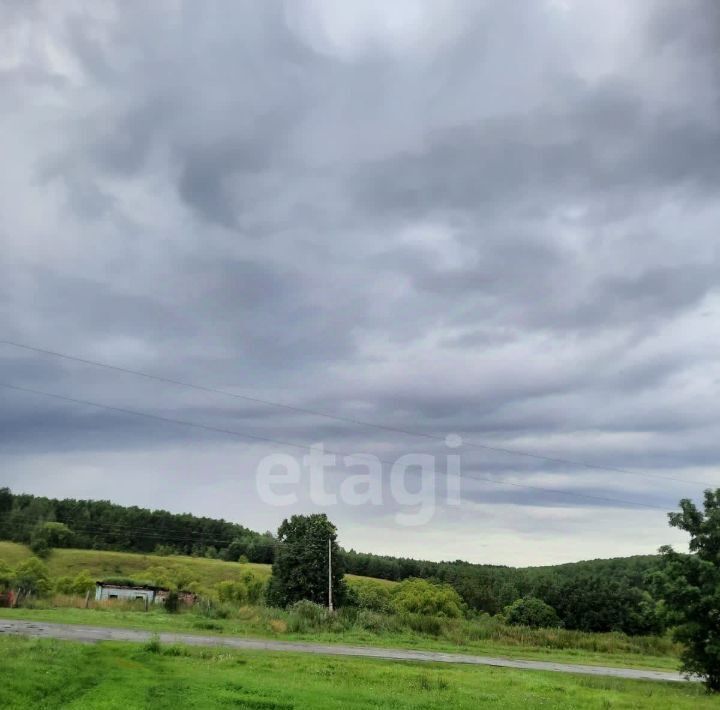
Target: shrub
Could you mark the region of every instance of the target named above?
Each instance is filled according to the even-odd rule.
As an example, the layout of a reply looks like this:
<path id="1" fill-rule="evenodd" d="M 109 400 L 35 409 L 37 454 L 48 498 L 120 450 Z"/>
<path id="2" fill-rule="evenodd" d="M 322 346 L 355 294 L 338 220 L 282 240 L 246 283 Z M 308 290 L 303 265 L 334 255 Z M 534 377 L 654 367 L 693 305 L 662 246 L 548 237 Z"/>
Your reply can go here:
<path id="1" fill-rule="evenodd" d="M 148 652 L 158 654 L 162 652 L 162 647 L 159 636 L 157 634 L 153 634 L 153 636 L 148 640 L 144 646 L 144 650 Z"/>
<path id="2" fill-rule="evenodd" d="M 348 597 L 352 604 L 358 608 L 382 613 L 386 613 L 390 611 L 391 607 L 391 596 L 390 591 L 387 586 L 380 583 L 367 580 L 357 580 L 350 583 Z"/>
<path id="3" fill-rule="evenodd" d="M 435 616 L 451 618 L 458 618 L 464 615 L 464 605 L 461 598 L 455 589 L 449 585 L 433 583 L 423 579 L 408 579 L 397 586 L 392 593 L 391 607 L 398 614 L 419 614 L 427 616 Z"/>
<path id="4" fill-rule="evenodd" d="M 14 583 L 18 590 L 19 595 L 24 597 L 31 594 L 41 595 L 48 592 L 51 587 L 47 568 L 43 562 L 36 557 L 32 557 L 20 563 L 15 571 L 14 579 Z"/>
<path id="5" fill-rule="evenodd" d="M 63 576 L 56 579 L 54 585 L 55 592 L 59 594 L 74 595 L 85 595 L 88 591 L 92 591 L 95 586 L 95 582 L 86 570 L 73 577 L 67 576 Z"/>
<path id="6" fill-rule="evenodd" d="M 30 549 L 36 557 L 43 559 L 47 559 L 49 557 L 51 550 L 46 540 L 39 538 L 32 538 L 29 545 Z"/>
<path id="7" fill-rule="evenodd" d="M 288 629 L 293 632 L 305 632 L 321 630 L 329 626 L 331 614 L 327 608 L 319 604 L 306 600 L 300 600 L 291 606 L 288 621 Z"/>
<path id="8" fill-rule="evenodd" d="M 513 625 L 518 625 L 536 628 L 546 628 L 559 627 L 561 624 L 555 609 L 541 600 L 533 597 L 525 597 L 517 600 L 510 605 L 505 610 L 505 615 L 506 623 Z"/>
<path id="9" fill-rule="evenodd" d="M 70 595 L 74 593 L 73 588 L 73 581 L 72 577 L 68 576 L 63 576 L 56 579 L 54 585 L 54 589 L 56 593 L 61 594 Z"/>
<path id="10" fill-rule="evenodd" d="M 429 616 L 421 614 L 407 614 L 402 617 L 402 621 L 412 630 L 418 633 L 424 634 L 436 637 L 440 635 L 444 631 L 443 619 L 436 616 Z"/>
<path id="11" fill-rule="evenodd" d="M 166 612 L 171 613 L 177 613 L 179 609 L 180 601 L 179 596 L 177 592 L 173 590 L 168 593 L 164 600 L 163 605 Z"/>
<path id="12" fill-rule="evenodd" d="M 281 619 L 272 619 L 269 623 L 270 629 L 275 633 L 283 633 L 287 632 L 288 626 L 287 622 Z"/>
<path id="13" fill-rule="evenodd" d="M 239 605 L 252 604 L 256 604 L 260 602 L 263 596 L 264 590 L 264 582 L 251 572 L 245 572 L 239 581 L 222 581 L 216 587 L 218 598 L 221 602 L 225 602 L 234 603 Z"/>
<path id="14" fill-rule="evenodd" d="M 87 571 L 82 571 L 75 576 L 72 581 L 72 593 L 80 595 L 84 595 L 88 592 L 91 592 L 95 587 L 95 580 L 91 577 Z"/>
<path id="15" fill-rule="evenodd" d="M 213 619 L 226 619 L 230 618 L 234 609 L 227 604 L 219 603 L 207 597 L 203 597 L 195 604 L 195 611 L 206 618 Z"/>

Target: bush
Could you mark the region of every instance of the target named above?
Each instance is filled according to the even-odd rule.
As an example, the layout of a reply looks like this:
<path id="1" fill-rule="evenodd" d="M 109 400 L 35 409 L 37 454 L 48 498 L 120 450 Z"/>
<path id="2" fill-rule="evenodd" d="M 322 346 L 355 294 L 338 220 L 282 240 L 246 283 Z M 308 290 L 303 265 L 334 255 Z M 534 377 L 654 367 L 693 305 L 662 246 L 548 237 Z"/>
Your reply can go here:
<path id="1" fill-rule="evenodd" d="M 162 652 L 162 646 L 160 640 L 159 635 L 153 633 L 153 636 L 148 640 L 144 646 L 144 650 L 148 652 L 158 654 Z"/>
<path id="2" fill-rule="evenodd" d="M 85 595 L 88 591 L 92 591 L 95 586 L 95 582 L 85 570 L 74 577 L 67 576 L 63 576 L 56 579 L 54 585 L 54 589 L 56 593 L 70 595 Z"/>
<path id="3" fill-rule="evenodd" d="M 165 611 L 169 613 L 177 613 L 179 609 L 180 601 L 178 593 L 175 591 L 170 591 L 165 598 L 163 604 Z"/>
<path id="4" fill-rule="evenodd" d="M 533 628 L 558 628 L 561 624 L 555 609 L 541 600 L 533 597 L 528 597 L 519 599 L 505 609 L 505 615 L 506 623 L 513 625 L 525 626 Z"/>
<path id="5" fill-rule="evenodd" d="M 203 597 L 196 603 L 194 608 L 197 613 L 209 619 L 227 619 L 231 617 L 234 609 L 227 604 L 217 602 L 207 597 Z"/>
<path id="6" fill-rule="evenodd" d="M 389 612 L 391 608 L 391 596 L 389 588 L 385 585 L 380 583 L 367 580 L 359 580 L 357 581 L 352 581 L 349 586 L 348 601 L 359 609 L 385 613 Z"/>
<path id="7" fill-rule="evenodd" d="M 291 606 L 289 611 L 288 628 L 291 632 L 296 632 L 303 633 L 313 631 L 323 630 L 330 626 L 331 614 L 327 608 L 319 604 L 306 600 L 300 600 Z"/>
<path id="8" fill-rule="evenodd" d="M 31 594 L 40 595 L 47 593 L 51 588 L 47 567 L 39 558 L 32 557 L 20 563 L 15 571 L 14 580 L 14 584 L 18 590 L 19 596 L 25 597 Z"/>
<path id="9" fill-rule="evenodd" d="M 264 582 L 251 572 L 246 572 L 239 581 L 232 581 L 229 580 L 220 582 L 216 587 L 218 598 L 221 602 L 225 602 L 234 603 L 238 605 L 255 604 L 259 603 L 262 599 L 264 594 Z"/>
<path id="10" fill-rule="evenodd" d="M 398 614 L 420 614 L 426 616 L 434 616 L 452 618 L 463 617 L 465 609 L 461 598 L 455 589 L 449 585 L 433 583 L 423 579 L 408 579 L 397 586 L 392 593 L 391 607 Z"/>
<path id="11" fill-rule="evenodd" d="M 388 631 L 387 616 L 368 610 L 361 610 L 357 615 L 355 621 L 355 626 L 361 629 L 378 633 L 379 632 Z"/>
<path id="12" fill-rule="evenodd" d="M 95 580 L 91 577 L 87 571 L 82 571 L 76 575 L 72 582 L 72 590 L 74 594 L 83 595 L 94 590 L 95 586 Z"/>
<path id="13" fill-rule="evenodd" d="M 440 636 L 444 630 L 443 619 L 436 616 L 428 616 L 420 614 L 407 614 L 402 617 L 402 621 L 414 632 L 429 635 L 435 637 Z"/>
<path id="14" fill-rule="evenodd" d="M 36 557 L 43 559 L 47 559 L 49 557 L 51 550 L 46 540 L 39 538 L 32 538 L 29 545 L 30 549 Z"/>

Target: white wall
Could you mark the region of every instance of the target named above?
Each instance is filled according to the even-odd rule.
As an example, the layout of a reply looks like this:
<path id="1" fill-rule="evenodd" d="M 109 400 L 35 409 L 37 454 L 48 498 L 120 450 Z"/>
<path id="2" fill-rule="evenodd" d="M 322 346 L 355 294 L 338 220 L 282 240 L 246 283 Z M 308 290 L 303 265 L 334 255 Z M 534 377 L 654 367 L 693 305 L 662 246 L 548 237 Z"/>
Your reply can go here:
<path id="1" fill-rule="evenodd" d="M 124 600 L 147 599 L 148 603 L 153 602 L 155 593 L 153 590 L 131 589 L 119 587 L 107 586 L 102 586 L 96 585 L 95 600 L 105 600 L 113 598 Z"/>

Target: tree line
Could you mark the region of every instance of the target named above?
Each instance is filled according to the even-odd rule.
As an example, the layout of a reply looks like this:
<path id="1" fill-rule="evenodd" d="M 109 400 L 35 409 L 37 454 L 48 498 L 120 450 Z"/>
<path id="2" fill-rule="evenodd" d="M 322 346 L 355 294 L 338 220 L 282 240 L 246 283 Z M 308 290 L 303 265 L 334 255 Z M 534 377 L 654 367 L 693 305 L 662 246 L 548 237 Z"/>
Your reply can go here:
<path id="1" fill-rule="evenodd" d="M 680 502 L 681 511 L 669 514 L 670 524 L 690 534 L 689 554 L 662 547 L 660 555 L 598 560 L 548 567 L 519 569 L 463 562 L 432 562 L 344 551 L 337 544 L 337 530 L 325 515 L 294 516 L 280 526 L 277 536 L 257 533 L 232 522 L 117 505 L 104 501 L 57 500 L 29 495 L 13 495 L 8 488 L 0 489 L 0 537 L 28 544 L 40 555 L 55 545 L 144 552 L 179 552 L 233 560 L 246 559 L 274 564 L 266 601 L 277 606 L 304 604 L 330 606 L 329 584 L 336 605 L 348 604 L 381 611 L 391 599 L 379 591 L 358 588 L 351 592 L 345 584 L 345 573 L 405 581 L 392 598 L 396 609 L 426 617 L 441 613 L 447 616 L 502 613 L 507 622 L 530 626 L 556 626 L 588 632 L 621 631 L 631 635 L 663 633 L 669 627 L 686 648 L 683 658 L 685 671 L 703 677 L 710 690 L 720 689 L 720 489 L 706 491 L 703 511 L 687 498 Z M 332 556 L 334 572 L 328 581 L 328 562 Z"/>
<path id="2" fill-rule="evenodd" d="M 14 494 L 7 487 L 0 490 L 0 538 L 22 543 L 41 550 L 45 541 L 51 546 L 147 553 L 157 553 L 217 557 L 234 562 L 243 557 L 252 562 L 272 564 L 276 540 L 272 533 L 258 533 L 238 524 L 219 519 L 140 508 L 135 506 L 127 507 L 105 501 L 66 499 L 54 499 L 26 494 Z M 48 523 L 62 523 L 73 533 L 55 540 L 53 546 L 49 540 Z"/>
<path id="3" fill-rule="evenodd" d="M 650 556 L 590 561 L 557 566 L 519 569 L 505 566 L 473 564 L 461 560 L 437 562 L 362 553 L 337 547 L 336 569 L 352 574 L 396 581 L 418 578 L 449 585 L 458 592 L 465 607 L 474 612 L 498 614 L 519 598 L 534 597 L 553 607 L 566 628 L 584 631 L 621 631 L 631 634 L 659 633 L 665 628 L 648 580 L 658 566 L 658 556 Z M 24 494 L 14 494 L 8 489 L 0 489 L 0 537 L 30 545 L 38 555 L 52 547 L 71 547 L 144 553 L 176 554 L 215 557 L 229 561 L 243 560 L 270 564 L 276 561 L 276 551 L 283 534 L 258 533 L 236 523 L 188 514 L 123 506 L 104 501 L 65 499 L 61 500 Z"/>

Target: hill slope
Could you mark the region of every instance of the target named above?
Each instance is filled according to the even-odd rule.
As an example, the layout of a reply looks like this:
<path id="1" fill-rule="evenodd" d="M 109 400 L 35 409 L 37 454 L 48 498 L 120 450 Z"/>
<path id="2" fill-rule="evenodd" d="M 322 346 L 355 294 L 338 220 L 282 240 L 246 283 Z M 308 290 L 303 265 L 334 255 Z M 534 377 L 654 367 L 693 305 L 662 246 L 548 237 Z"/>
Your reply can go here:
<path id="1" fill-rule="evenodd" d="M 212 587 L 224 580 L 240 580 L 245 572 L 250 571 L 263 578 L 269 577 L 272 567 L 268 564 L 227 562 L 220 560 L 178 555 L 167 556 L 124 552 L 71 549 L 55 549 L 46 562 L 52 577 L 73 576 L 85 570 L 92 577 L 98 579 L 106 577 L 124 577 L 144 579 L 152 568 L 163 568 L 172 573 L 182 568 L 190 572 L 194 580 L 204 587 Z M 0 560 L 14 566 L 33 554 L 26 546 L 16 543 L 0 541 Z M 347 575 L 351 579 L 363 579 L 387 585 L 393 582 L 352 575 Z"/>

